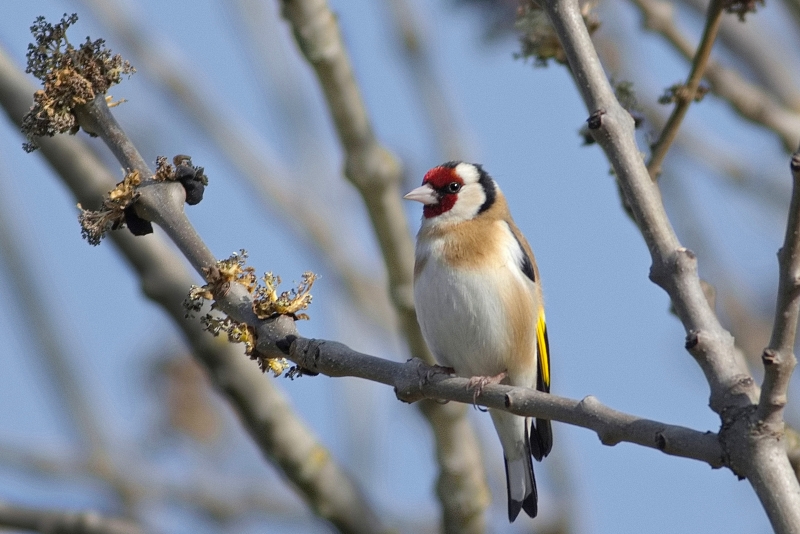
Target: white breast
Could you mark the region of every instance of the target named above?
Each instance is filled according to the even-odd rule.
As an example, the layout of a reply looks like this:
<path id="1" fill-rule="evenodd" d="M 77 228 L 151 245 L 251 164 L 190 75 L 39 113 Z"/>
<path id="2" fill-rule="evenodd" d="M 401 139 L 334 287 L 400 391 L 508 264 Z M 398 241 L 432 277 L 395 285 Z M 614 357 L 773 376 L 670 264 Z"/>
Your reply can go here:
<path id="1" fill-rule="evenodd" d="M 522 272 L 519 267 L 523 252 L 507 225 L 498 220 L 503 229 L 502 263 L 496 269 L 454 269 L 441 262 L 442 238 L 428 240 L 417 247 L 418 257 L 428 257 L 424 268 L 415 281 L 414 290 L 418 319 L 426 342 L 440 364 L 454 368 L 460 376 L 493 376 L 507 369 L 511 346 L 510 323 L 507 316 L 507 299 L 521 298 L 534 305 L 532 283 Z"/>

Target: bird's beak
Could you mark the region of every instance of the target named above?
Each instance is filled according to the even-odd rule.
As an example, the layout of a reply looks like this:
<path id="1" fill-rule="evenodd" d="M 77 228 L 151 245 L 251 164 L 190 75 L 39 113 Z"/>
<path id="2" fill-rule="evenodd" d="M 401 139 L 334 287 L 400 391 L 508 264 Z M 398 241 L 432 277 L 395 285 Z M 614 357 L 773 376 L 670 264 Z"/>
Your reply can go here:
<path id="1" fill-rule="evenodd" d="M 433 188 L 429 184 L 425 184 L 406 194 L 403 198 L 409 200 L 414 200 L 420 202 L 425 205 L 430 205 L 437 204 L 439 200 Z"/>

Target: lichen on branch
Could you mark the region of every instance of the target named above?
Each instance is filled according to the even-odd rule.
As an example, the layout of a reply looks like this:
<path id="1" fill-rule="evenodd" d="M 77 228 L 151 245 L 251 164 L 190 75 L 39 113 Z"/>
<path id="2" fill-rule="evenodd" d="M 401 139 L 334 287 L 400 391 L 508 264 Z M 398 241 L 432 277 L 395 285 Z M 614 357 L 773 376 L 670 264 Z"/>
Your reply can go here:
<path id="1" fill-rule="evenodd" d="M 74 107 L 89 103 L 97 94 L 106 94 L 110 87 L 119 83 L 123 75 L 135 73 L 135 69 L 118 54 L 113 56 L 102 38 L 92 41 L 89 37 L 77 48 L 67 40 L 67 29 L 78 20 L 77 14 L 65 15 L 55 24 L 47 22 L 42 16 L 36 18 L 30 29 L 35 41 L 28 45 L 26 72 L 31 73 L 42 82 L 43 88 L 34 93 L 34 103 L 29 112 L 23 117 L 22 130 L 28 140 L 22 146 L 28 153 L 38 148 L 35 137 L 52 136 L 58 133 L 77 133 L 79 125 L 74 114 Z"/>

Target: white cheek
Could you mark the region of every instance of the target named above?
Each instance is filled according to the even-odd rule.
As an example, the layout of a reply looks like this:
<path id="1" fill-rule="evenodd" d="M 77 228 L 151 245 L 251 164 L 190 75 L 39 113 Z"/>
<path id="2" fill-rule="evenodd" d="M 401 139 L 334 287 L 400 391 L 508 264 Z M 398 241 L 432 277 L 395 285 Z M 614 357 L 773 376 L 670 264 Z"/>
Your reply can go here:
<path id="1" fill-rule="evenodd" d="M 457 200 L 451 209 L 444 213 L 435 217 L 428 219 L 423 219 L 423 223 L 431 226 L 459 222 L 471 219 L 475 217 L 486 200 L 486 196 L 480 184 L 475 183 L 465 185 L 458 194 Z"/>

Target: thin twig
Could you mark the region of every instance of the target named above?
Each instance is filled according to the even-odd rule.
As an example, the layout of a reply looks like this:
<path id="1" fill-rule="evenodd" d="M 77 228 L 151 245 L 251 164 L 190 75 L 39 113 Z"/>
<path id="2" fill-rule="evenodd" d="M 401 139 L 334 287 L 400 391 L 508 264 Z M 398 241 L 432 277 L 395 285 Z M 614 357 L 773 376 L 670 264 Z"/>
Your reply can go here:
<path id="1" fill-rule="evenodd" d="M 268 514 L 283 521 L 308 521 L 308 514 L 304 505 L 297 503 L 287 495 L 280 495 L 264 485 L 264 479 L 255 476 L 246 481 L 239 478 L 226 477 L 224 471 L 212 469 L 187 481 L 186 479 L 174 480 L 159 466 L 138 459 L 125 466 L 125 479 L 131 492 L 149 502 L 174 503 L 184 508 L 192 508 L 219 521 L 239 521 L 246 514 Z M 0 463 L 5 468 L 41 479 L 63 481 L 85 480 L 88 476 L 102 483 L 106 479 L 81 457 L 32 449 L 29 445 L 23 446 L 0 442 Z"/>
<path id="2" fill-rule="evenodd" d="M 282 13 L 290 24 L 300 49 L 315 71 L 328 105 L 345 157 L 344 174 L 362 196 L 379 243 L 389 277 L 391 299 L 400 318 L 401 328 L 412 355 L 428 362 L 433 361 L 421 335 L 414 307 L 412 281 L 414 250 L 401 203 L 401 169 L 398 161 L 375 137 L 365 106 L 354 78 L 348 54 L 343 44 L 336 19 L 325 0 L 287 0 L 282 3 Z M 451 409 L 429 404 L 423 411 L 434 432 L 440 469 L 437 491 L 443 506 L 443 525 L 452 531 L 477 532 L 485 530 L 484 510 L 488 504 L 488 494 L 477 438 L 463 418 L 464 411 L 450 413 Z"/>
<path id="3" fill-rule="evenodd" d="M 702 38 L 692 61 L 692 67 L 686 83 L 679 89 L 675 91 L 676 104 L 662 131 L 659 138 L 653 146 L 651 156 L 647 166 L 651 178 L 656 180 L 661 171 L 662 163 L 678 133 L 678 131 L 691 103 L 697 97 L 697 90 L 705 72 L 722 18 L 723 12 L 724 0 L 711 0 L 708 10 Z"/>
<path id="4" fill-rule="evenodd" d="M 800 114 L 778 104 L 759 87 L 748 81 L 733 69 L 726 68 L 713 61 L 709 61 L 705 73 L 705 78 L 709 83 L 712 92 L 729 103 L 737 113 L 748 120 L 771 130 L 778 135 L 786 151 L 794 151 L 800 141 Z M 663 35 L 672 46 L 689 61 L 695 55 L 695 46 L 679 31 L 674 22 L 672 5 L 662 0 L 632 0 L 644 16 L 644 27 Z"/>
<path id="5" fill-rule="evenodd" d="M 750 17 L 745 24 L 737 18 L 725 16 L 722 21 L 719 31 L 718 42 L 735 54 L 738 60 L 744 63 L 748 69 L 752 71 L 759 83 L 771 94 L 780 100 L 781 104 L 796 112 L 800 112 L 800 93 L 792 73 L 796 70 L 797 62 L 791 62 L 792 58 L 789 54 L 775 54 L 780 45 L 776 35 L 767 28 L 760 17 Z M 704 13 L 708 4 L 708 0 L 681 0 L 682 4 L 686 5 L 698 13 Z"/>
<path id="6" fill-rule="evenodd" d="M 73 534 L 141 534 L 142 530 L 134 523 L 114 518 L 103 517 L 99 513 L 91 511 L 83 512 L 78 512 L 54 510 L 46 510 L 27 507 L 15 506 L 0 502 L 0 527 L 28 530 L 48 534 L 68 533 Z"/>
<path id="7" fill-rule="evenodd" d="M 389 0 L 391 19 L 411 74 L 415 89 L 414 93 L 423 106 L 425 118 L 429 123 L 441 156 L 446 160 L 464 160 L 467 145 L 464 134 L 464 128 L 459 128 L 453 110 L 454 99 L 447 94 L 443 85 L 440 74 L 435 68 L 431 54 L 426 32 L 420 27 L 419 17 L 408 0 Z"/>
<path id="8" fill-rule="evenodd" d="M 790 379 L 796 364 L 794 352 L 798 319 L 800 312 L 800 150 L 792 156 L 791 165 L 793 188 L 784 243 L 779 252 L 779 282 L 775 315 L 771 339 L 762 356 L 765 372 L 758 408 L 757 417 L 780 435 L 783 430 L 783 413 L 787 400 L 787 395 Z"/>

